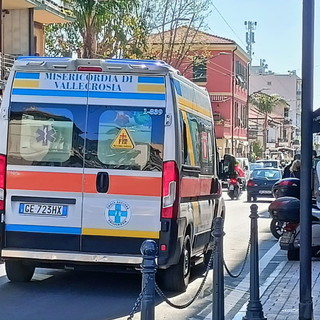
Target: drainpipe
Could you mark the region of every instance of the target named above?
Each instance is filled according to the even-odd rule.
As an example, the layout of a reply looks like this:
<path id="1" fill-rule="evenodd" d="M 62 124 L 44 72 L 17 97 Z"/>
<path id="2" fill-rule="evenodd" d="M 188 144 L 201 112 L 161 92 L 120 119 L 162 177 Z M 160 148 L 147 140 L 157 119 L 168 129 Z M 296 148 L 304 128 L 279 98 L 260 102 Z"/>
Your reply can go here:
<path id="1" fill-rule="evenodd" d="M 27 9 L 29 10 L 29 55 L 32 56 L 35 54 L 34 37 L 34 9 L 32 8 Z"/>
<path id="2" fill-rule="evenodd" d="M 231 111 L 231 150 L 231 154 L 234 155 L 234 115 L 234 104 L 235 99 L 234 95 L 235 87 L 235 52 L 237 49 L 237 45 L 234 50 L 232 52 L 232 95 L 231 104 L 232 102 Z"/>

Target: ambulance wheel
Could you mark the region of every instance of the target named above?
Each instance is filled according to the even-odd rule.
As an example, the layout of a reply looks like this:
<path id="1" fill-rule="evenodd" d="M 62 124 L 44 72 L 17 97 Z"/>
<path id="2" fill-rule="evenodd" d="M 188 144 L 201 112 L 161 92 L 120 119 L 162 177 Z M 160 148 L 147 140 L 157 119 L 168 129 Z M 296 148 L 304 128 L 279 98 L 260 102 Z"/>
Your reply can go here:
<path id="1" fill-rule="evenodd" d="M 300 254 L 299 249 L 292 249 L 287 251 L 287 255 L 288 261 L 299 261 L 300 259 Z"/>
<path id="2" fill-rule="evenodd" d="M 13 261 L 5 261 L 5 266 L 6 272 L 8 279 L 12 282 L 27 282 L 31 280 L 33 276 L 35 270 L 35 266 L 25 264 L 21 261 L 15 261 L 11 260 Z"/>
<path id="3" fill-rule="evenodd" d="M 178 264 L 172 266 L 164 271 L 163 276 L 163 283 L 166 290 L 178 292 L 185 292 L 187 288 L 189 282 L 191 265 L 191 248 L 190 237 L 187 235 L 184 240 L 181 255 Z"/>

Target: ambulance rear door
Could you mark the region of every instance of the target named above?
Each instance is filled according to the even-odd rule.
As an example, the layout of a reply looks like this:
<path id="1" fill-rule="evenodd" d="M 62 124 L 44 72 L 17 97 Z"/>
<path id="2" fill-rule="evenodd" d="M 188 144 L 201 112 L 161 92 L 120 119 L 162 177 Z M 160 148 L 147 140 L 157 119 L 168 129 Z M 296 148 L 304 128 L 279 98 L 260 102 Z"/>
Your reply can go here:
<path id="1" fill-rule="evenodd" d="M 83 181 L 83 164 L 84 138 L 87 110 L 87 91 L 77 86 L 69 87 L 68 83 L 72 82 L 81 83 L 86 86 L 89 76 L 85 74 L 78 74 L 75 82 L 75 73 L 34 72 L 30 71 L 16 71 L 14 78 L 10 106 L 6 188 L 5 241 L 6 248 L 50 250 L 80 251 L 81 224 Z"/>
<path id="2" fill-rule="evenodd" d="M 159 239 L 160 225 L 163 146 L 164 141 L 165 93 L 165 76 L 124 74 L 98 74 L 90 76 L 86 142 L 84 190 L 84 197 L 81 250 L 87 252 L 106 253 L 110 255 L 127 256 L 125 260 L 107 260 L 111 262 L 136 263 L 128 257 L 139 256 L 141 243 L 146 239 Z"/>

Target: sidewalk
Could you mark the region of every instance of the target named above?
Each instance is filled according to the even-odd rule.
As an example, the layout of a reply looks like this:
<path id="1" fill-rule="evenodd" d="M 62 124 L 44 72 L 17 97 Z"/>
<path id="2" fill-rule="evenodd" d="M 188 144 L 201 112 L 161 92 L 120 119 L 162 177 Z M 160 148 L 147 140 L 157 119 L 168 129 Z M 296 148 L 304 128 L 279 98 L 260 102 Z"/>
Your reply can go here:
<path id="1" fill-rule="evenodd" d="M 272 258 L 264 257 L 260 260 L 260 294 L 264 315 L 269 320 L 293 320 L 299 318 L 299 292 L 300 262 L 287 261 L 286 253 L 275 246 L 270 250 L 270 254 L 274 254 Z M 227 275 L 225 275 L 225 320 L 241 320 L 245 316 L 249 299 L 249 275 L 238 281 L 234 281 L 231 286 L 228 280 Z M 314 314 L 314 320 L 320 320 L 320 259 L 316 259 L 312 261 L 312 290 Z M 205 311 L 206 317 L 193 318 L 196 319 L 212 320 L 211 305 Z"/>
<path id="2" fill-rule="evenodd" d="M 268 286 L 264 292 L 260 292 L 264 315 L 269 320 L 289 320 L 298 319 L 299 315 L 299 282 L 300 262 L 292 262 L 286 261 L 282 269 L 279 273 Z M 314 313 L 314 319 L 320 319 L 320 261 L 312 261 L 312 272 L 313 276 L 312 283 L 312 290 Z M 245 314 L 247 305 L 244 305 L 244 308 L 241 308 L 240 312 L 232 319 L 236 320 L 241 319 Z"/>

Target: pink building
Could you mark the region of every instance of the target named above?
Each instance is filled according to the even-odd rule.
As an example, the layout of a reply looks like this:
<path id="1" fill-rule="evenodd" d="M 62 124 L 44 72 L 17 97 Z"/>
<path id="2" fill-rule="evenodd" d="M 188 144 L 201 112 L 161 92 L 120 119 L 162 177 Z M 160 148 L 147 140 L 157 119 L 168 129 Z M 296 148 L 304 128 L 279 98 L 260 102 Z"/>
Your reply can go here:
<path id="1" fill-rule="evenodd" d="M 214 115 L 218 149 L 221 157 L 226 153 L 231 153 L 237 156 L 247 156 L 248 152 L 248 102 L 248 68 L 250 60 L 246 53 L 235 41 L 213 35 L 207 33 L 189 29 L 186 27 L 181 27 L 174 30 L 174 38 L 171 30 L 151 36 L 149 42 L 151 46 L 154 57 L 164 60 L 175 67 L 180 70 L 183 75 L 202 86 L 206 87 L 210 95 Z M 173 46 L 178 51 L 173 51 L 169 54 L 170 42 L 172 38 L 176 39 Z M 187 41 L 184 51 L 180 49 L 183 41 Z M 160 49 L 160 44 L 165 42 L 165 46 Z"/>

